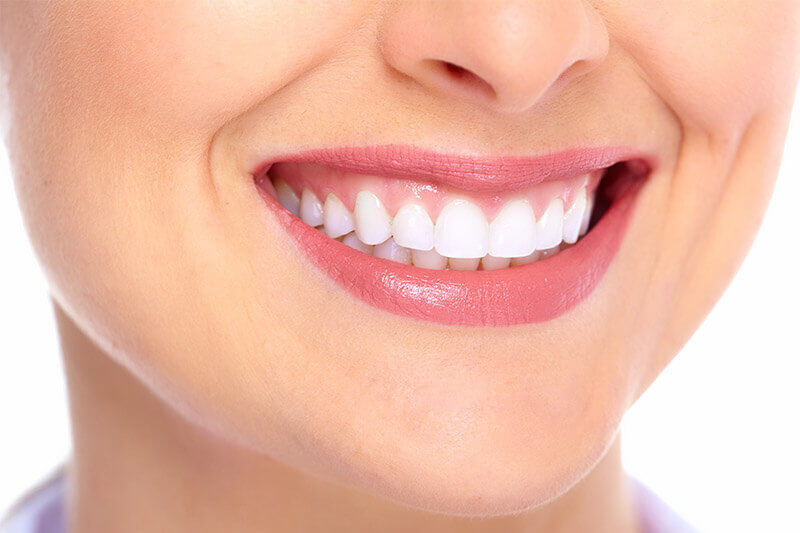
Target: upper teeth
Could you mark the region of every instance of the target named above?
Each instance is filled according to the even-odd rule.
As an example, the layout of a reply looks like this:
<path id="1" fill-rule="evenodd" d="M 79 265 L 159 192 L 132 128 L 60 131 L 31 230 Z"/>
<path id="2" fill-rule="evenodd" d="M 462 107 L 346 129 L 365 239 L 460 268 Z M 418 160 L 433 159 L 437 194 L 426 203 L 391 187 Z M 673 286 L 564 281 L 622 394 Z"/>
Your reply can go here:
<path id="1" fill-rule="evenodd" d="M 305 187 L 302 192 L 299 209 L 300 218 L 305 222 L 313 227 L 321 226 L 324 222 L 323 215 L 323 207 L 316 195 L 310 190 Z"/>
<path id="2" fill-rule="evenodd" d="M 354 228 L 353 216 L 342 202 L 331 192 L 327 197 L 323 209 L 323 221 L 325 232 L 328 236 L 335 238 L 352 232 Z M 360 239 L 367 244 L 375 244 L 366 242 L 366 240 Z"/>
<path id="3" fill-rule="evenodd" d="M 392 234 L 391 225 L 391 218 L 378 197 L 374 194 L 368 191 L 361 191 L 357 194 L 354 212 L 356 219 L 356 225 L 355 230 L 357 235 L 362 242 L 372 245 L 380 244 L 390 238 Z"/>
<path id="4" fill-rule="evenodd" d="M 512 201 L 505 205 L 489 226 L 489 254 L 495 257 L 502 258 L 527 256 L 535 250 L 537 243 L 537 228 L 533 210 L 528 201 L 523 199 Z"/>
<path id="5" fill-rule="evenodd" d="M 582 188 L 571 206 L 564 216 L 563 225 L 563 238 L 564 242 L 571 244 L 576 242 L 580 233 L 582 220 L 586 211 L 587 197 L 585 188 Z"/>
<path id="6" fill-rule="evenodd" d="M 401 207 L 397 212 L 392 222 L 392 231 L 396 242 L 401 245 L 413 249 L 426 251 L 431 250 L 434 246 L 434 225 L 426 210 L 422 206 L 412 203 L 408 203 Z"/>
<path id="7" fill-rule="evenodd" d="M 297 195 L 287 183 L 281 180 L 276 180 L 275 185 L 274 183 L 279 203 L 297 217 L 300 213 L 300 200 Z"/>
<path id="8" fill-rule="evenodd" d="M 279 202 L 309 225 L 320 228 L 331 238 L 343 237 L 343 242 L 366 253 L 425 268 L 446 268 L 448 261 L 452 269 L 475 269 L 482 257 L 484 270 L 503 268 L 510 264 L 523 264 L 554 253 L 562 243 L 573 244 L 587 231 L 593 202 L 585 187 L 580 189 L 566 212 L 561 198 L 554 198 L 537 221 L 528 199 L 509 200 L 489 224 L 482 209 L 468 199 L 454 198 L 444 205 L 435 223 L 422 205 L 412 202 L 406 203 L 391 217 L 380 198 L 371 191 L 363 190 L 358 193 L 352 214 L 334 193 L 329 193 L 323 204 L 310 189 L 304 188 L 300 197 L 282 179 L 275 179 L 274 184 Z"/>
<path id="9" fill-rule="evenodd" d="M 480 258 L 486 255 L 488 251 L 489 235 L 489 225 L 481 209 L 467 200 L 457 199 L 447 204 L 442 210 L 436 222 L 434 233 L 434 247 L 439 254 L 453 258 Z"/>
<path id="10" fill-rule="evenodd" d="M 562 241 L 564 216 L 563 202 L 559 197 L 551 201 L 542 217 L 536 222 L 537 244 L 537 249 L 548 249 L 558 245 Z"/>

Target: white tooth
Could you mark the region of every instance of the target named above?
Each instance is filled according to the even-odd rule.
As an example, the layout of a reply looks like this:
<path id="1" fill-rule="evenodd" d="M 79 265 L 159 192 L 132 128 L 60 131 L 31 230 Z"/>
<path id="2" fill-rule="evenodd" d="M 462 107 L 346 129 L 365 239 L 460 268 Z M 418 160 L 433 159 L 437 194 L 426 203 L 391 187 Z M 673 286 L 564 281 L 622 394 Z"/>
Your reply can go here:
<path id="1" fill-rule="evenodd" d="M 563 201 L 559 198 L 555 198 L 550 203 L 542 216 L 537 223 L 537 243 L 536 247 L 541 250 L 551 248 L 557 245 L 561 242 L 563 234 L 563 220 L 564 216 L 563 205 Z"/>
<path id="2" fill-rule="evenodd" d="M 373 253 L 375 257 L 383 258 L 406 264 L 411 264 L 411 251 L 407 248 L 400 246 L 391 238 L 390 238 L 385 241 L 375 246 Z"/>
<path id="3" fill-rule="evenodd" d="M 594 193 L 588 196 L 587 204 L 583 215 L 579 231 L 579 235 L 583 235 L 587 232 L 590 222 L 595 199 Z"/>
<path id="4" fill-rule="evenodd" d="M 302 192 L 300 204 L 300 218 L 309 225 L 313 227 L 319 226 L 323 224 L 323 208 L 321 203 L 315 194 L 310 189 L 304 188 Z"/>
<path id="5" fill-rule="evenodd" d="M 422 268 L 441 270 L 445 268 L 447 264 L 447 257 L 442 256 L 432 249 L 430 250 L 418 250 L 412 249 L 411 253 L 412 255 L 412 261 L 413 265 Z"/>
<path id="6" fill-rule="evenodd" d="M 387 212 L 380 199 L 370 191 L 363 190 L 357 194 L 354 211 L 356 222 L 356 232 L 359 238 L 365 243 L 374 245 L 386 241 L 391 235 L 391 218 Z"/>
<path id="7" fill-rule="evenodd" d="M 528 255 L 536 249 L 536 223 L 534 213 L 528 201 L 524 199 L 508 202 L 498 214 L 489 226 L 489 253 L 496 257 L 523 257 Z"/>
<path id="8" fill-rule="evenodd" d="M 551 256 L 555 254 L 561 250 L 563 248 L 559 245 L 546 249 L 540 250 L 539 251 L 540 254 L 539 259 L 543 259 Z"/>
<path id="9" fill-rule="evenodd" d="M 434 245 L 437 252 L 442 255 L 453 258 L 481 258 L 488 253 L 489 227 L 482 210 L 474 204 L 466 200 L 456 199 L 448 203 L 442 210 L 436 222 L 434 234 Z"/>
<path id="10" fill-rule="evenodd" d="M 357 236 L 354 232 L 350 232 L 344 237 L 341 242 L 350 247 L 354 249 L 362 252 L 368 254 L 372 254 L 374 246 L 368 245 L 359 240 Z"/>
<path id="11" fill-rule="evenodd" d="M 353 216 L 342 202 L 333 193 L 329 193 L 323 207 L 323 217 L 325 232 L 328 236 L 335 238 L 352 232 L 354 228 Z"/>
<path id="12" fill-rule="evenodd" d="M 278 202 L 295 216 L 299 215 L 300 207 L 300 202 L 299 198 L 292 188 L 283 180 L 279 178 L 276 178 L 273 183 L 277 196 Z"/>
<path id="13" fill-rule="evenodd" d="M 540 258 L 541 252 L 540 250 L 536 250 L 531 254 L 525 257 L 515 258 L 511 258 L 511 266 L 518 266 L 528 264 L 536 261 Z"/>
<path id="14" fill-rule="evenodd" d="M 481 260 L 481 258 L 449 258 L 449 265 L 452 270 L 460 270 L 464 271 L 473 270 L 477 270 Z"/>
<path id="15" fill-rule="evenodd" d="M 483 270 L 495 270 L 509 267 L 511 260 L 510 258 L 496 257 L 488 255 L 481 259 Z"/>
<path id="16" fill-rule="evenodd" d="M 577 196 L 570 207 L 564 215 L 563 224 L 563 238 L 564 242 L 571 244 L 577 241 L 581 224 L 587 204 L 586 189 L 582 187 Z"/>
<path id="17" fill-rule="evenodd" d="M 405 247 L 418 250 L 431 250 L 434 245 L 434 225 L 426 210 L 420 205 L 410 203 L 401 207 L 397 212 L 392 222 L 392 231 L 395 241 L 399 244 Z"/>

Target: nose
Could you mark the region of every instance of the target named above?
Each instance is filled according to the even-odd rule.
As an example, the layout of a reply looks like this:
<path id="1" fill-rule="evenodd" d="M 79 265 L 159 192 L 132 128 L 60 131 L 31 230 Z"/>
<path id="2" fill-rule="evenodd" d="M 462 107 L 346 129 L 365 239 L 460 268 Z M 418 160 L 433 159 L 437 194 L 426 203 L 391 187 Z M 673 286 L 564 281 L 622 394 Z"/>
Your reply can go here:
<path id="1" fill-rule="evenodd" d="M 531 108 L 555 86 L 583 75 L 601 64 L 608 52 L 608 31 L 600 15 L 583 0 L 470 0 L 461 2 L 454 0 L 396 0 L 387 6 L 381 24 L 379 38 L 384 60 L 394 69 L 410 77 L 423 86 L 444 95 L 465 98 L 500 112 L 517 113 Z"/>

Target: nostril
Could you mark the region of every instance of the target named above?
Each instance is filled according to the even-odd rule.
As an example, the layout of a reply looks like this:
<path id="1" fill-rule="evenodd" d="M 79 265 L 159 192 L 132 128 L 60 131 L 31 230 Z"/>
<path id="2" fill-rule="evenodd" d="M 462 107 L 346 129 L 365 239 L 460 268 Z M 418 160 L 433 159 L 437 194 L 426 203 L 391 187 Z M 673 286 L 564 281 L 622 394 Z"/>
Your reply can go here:
<path id="1" fill-rule="evenodd" d="M 459 79 L 469 75 L 475 76 L 472 72 L 460 66 L 453 63 L 447 61 L 443 61 L 444 66 L 451 75 L 455 78 Z"/>
<path id="2" fill-rule="evenodd" d="M 493 87 L 484 79 L 470 70 L 448 61 L 440 60 L 428 60 L 434 63 L 444 74 L 448 79 L 470 90 L 480 92 L 492 99 L 496 98 L 496 93 Z"/>

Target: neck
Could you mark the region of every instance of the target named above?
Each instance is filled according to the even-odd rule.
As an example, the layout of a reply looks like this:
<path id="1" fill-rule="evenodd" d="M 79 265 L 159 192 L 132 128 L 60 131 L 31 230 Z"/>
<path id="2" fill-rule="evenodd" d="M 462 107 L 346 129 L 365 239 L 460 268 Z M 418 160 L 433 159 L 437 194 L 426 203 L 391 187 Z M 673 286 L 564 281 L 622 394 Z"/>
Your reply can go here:
<path id="1" fill-rule="evenodd" d="M 67 377 L 73 433 L 73 455 L 68 468 L 69 497 L 67 502 L 70 530 L 84 533 L 150 531 L 272 531 L 289 533 L 299 531 L 395 531 L 462 532 L 523 531 L 572 532 L 581 531 L 625 533 L 637 531 L 633 499 L 621 464 L 619 438 L 592 471 L 570 491 L 543 507 L 510 516 L 476 519 L 434 514 L 412 509 L 357 490 L 322 481 L 273 460 L 218 440 L 186 421 L 88 339 L 56 304 L 55 309 Z"/>

